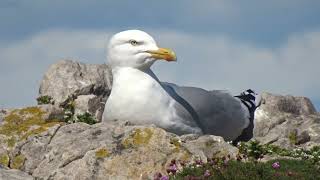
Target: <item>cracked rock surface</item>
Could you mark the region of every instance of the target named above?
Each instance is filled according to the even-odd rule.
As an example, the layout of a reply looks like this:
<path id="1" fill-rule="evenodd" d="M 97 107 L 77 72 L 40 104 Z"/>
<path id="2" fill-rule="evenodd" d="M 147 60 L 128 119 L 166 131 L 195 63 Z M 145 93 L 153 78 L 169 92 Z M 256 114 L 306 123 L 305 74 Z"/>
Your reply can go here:
<path id="1" fill-rule="evenodd" d="M 262 93 L 262 105 L 256 110 L 255 115 L 255 119 L 254 138 L 258 140 L 264 144 L 269 143 L 280 146 L 286 148 L 291 148 L 300 147 L 309 148 L 316 145 L 320 145 L 320 115 L 315 109 L 313 105 L 309 99 L 305 97 L 284 96 L 269 94 L 271 93 Z"/>
<path id="2" fill-rule="evenodd" d="M 68 102 L 77 100 L 76 108 L 77 112 L 88 112 L 95 116 L 98 121 L 102 121 L 101 120 L 102 113 L 104 109 L 104 104 L 107 98 L 111 91 L 112 80 L 112 76 L 111 69 L 105 64 L 95 65 L 97 64 L 86 64 L 73 61 L 69 60 L 62 60 L 50 66 L 46 72 L 41 82 L 39 90 L 39 96 L 48 96 L 52 97 L 55 105 L 63 106 Z"/>
<path id="3" fill-rule="evenodd" d="M 229 155 L 234 158 L 238 153 L 238 149 L 228 144 L 220 137 L 210 135 L 204 136 L 192 135 L 178 136 L 167 132 L 162 129 L 151 126 L 142 126 L 126 125 L 129 123 L 121 123 L 115 122 L 110 124 L 99 123 L 94 125 L 90 125 L 82 123 L 76 123 L 62 126 L 58 125 L 52 127 L 44 133 L 33 136 L 22 142 L 17 145 L 12 152 L 15 157 L 20 156 L 24 158 L 23 163 L 17 168 L 37 178 L 46 179 L 138 179 L 142 177 L 152 178 L 152 175 L 156 172 L 160 172 L 165 173 L 165 167 L 173 159 L 182 160 L 203 159 L 214 156 L 219 157 Z"/>

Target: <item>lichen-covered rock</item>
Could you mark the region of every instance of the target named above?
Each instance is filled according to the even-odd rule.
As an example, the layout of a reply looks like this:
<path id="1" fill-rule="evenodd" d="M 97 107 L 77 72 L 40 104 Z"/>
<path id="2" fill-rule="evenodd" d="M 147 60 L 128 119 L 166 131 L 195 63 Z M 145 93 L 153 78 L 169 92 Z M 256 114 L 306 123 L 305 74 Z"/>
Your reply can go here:
<path id="1" fill-rule="evenodd" d="M 255 115 L 255 119 L 254 138 L 258 140 L 264 144 L 267 143 L 271 143 L 286 148 L 293 148 L 298 146 L 303 147 L 309 148 L 315 145 L 320 145 L 320 115 L 316 111 L 310 100 L 308 98 L 302 97 L 284 96 L 274 95 L 267 93 L 262 93 L 262 105 L 256 111 Z"/>
<path id="2" fill-rule="evenodd" d="M 0 179 L 3 180 L 33 180 L 34 178 L 30 175 L 24 172 L 18 170 L 12 169 L 5 169 L 0 167 Z"/>
<path id="3" fill-rule="evenodd" d="M 57 118 L 62 116 L 63 111 L 58 108 L 54 108 L 51 104 L 52 108 L 50 108 L 47 106 L 41 106 L 27 107 L 25 108 L 8 110 L 8 111 L 3 118 L 3 121 L 0 127 L 0 135 L 5 136 L 9 138 L 7 143 L 9 147 L 13 144 L 10 139 L 14 139 L 14 141 L 17 141 L 25 139 L 34 134 L 38 134 L 45 131 L 50 127 L 60 123 L 61 120 Z"/>
<path id="4" fill-rule="evenodd" d="M 26 107 L 26 108 L 6 110 L 3 114 L 3 120 L 0 126 L 0 165 L 16 169 L 21 169 L 24 165 L 25 160 L 25 156 L 20 153 L 21 151 L 20 146 L 24 145 L 28 138 L 32 137 L 36 135 L 44 133 L 46 134 L 50 132 L 50 128 L 61 124 L 59 118 L 63 115 L 63 111 L 58 107 L 51 105 L 43 105 L 45 106 Z M 34 151 L 33 150 L 32 155 L 36 157 L 39 153 L 38 149 Z"/>
<path id="5" fill-rule="evenodd" d="M 47 131 L 28 137 L 27 139 L 16 144 L 10 152 L 10 164 L 16 168 L 24 171 L 36 178 L 51 179 L 136 179 L 143 177 L 151 178 L 155 172 L 159 172 L 166 173 L 166 167 L 172 159 L 185 161 L 201 159 L 205 162 L 207 157 L 218 157 L 229 155 L 234 158 L 238 153 L 238 149 L 225 142 L 219 137 L 209 135 L 205 136 L 191 135 L 178 136 L 156 127 L 152 126 L 135 126 L 128 123 L 116 121 L 112 123 L 99 123 L 91 126 L 84 123 L 76 123 L 62 126 L 58 124 L 49 128 Z"/>
<path id="6" fill-rule="evenodd" d="M 52 102 L 57 105 L 63 106 L 69 102 L 77 99 L 82 102 L 81 109 L 87 109 L 95 112 L 90 112 L 99 120 L 101 119 L 101 115 L 104 108 L 104 104 L 111 90 L 112 78 L 112 74 L 110 69 L 106 64 L 97 65 L 85 64 L 77 62 L 66 60 L 62 60 L 50 66 L 48 70 L 45 74 L 41 83 L 39 91 L 39 96 L 41 97 L 46 96 L 52 98 Z M 85 99 L 80 95 L 93 95 L 96 97 L 92 98 L 86 97 L 86 102 L 82 101 Z M 83 107 L 85 105 L 88 107 Z"/>

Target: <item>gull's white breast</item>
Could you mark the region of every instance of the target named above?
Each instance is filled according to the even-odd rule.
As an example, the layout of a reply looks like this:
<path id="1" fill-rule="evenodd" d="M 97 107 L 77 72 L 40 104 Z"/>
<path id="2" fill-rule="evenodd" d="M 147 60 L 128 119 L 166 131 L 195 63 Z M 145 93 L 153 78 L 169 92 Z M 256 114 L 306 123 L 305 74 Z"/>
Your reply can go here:
<path id="1" fill-rule="evenodd" d="M 173 99 L 169 96 L 159 83 L 148 74 L 142 71 L 132 68 L 126 67 L 128 68 L 119 68 L 114 70 L 113 73 L 114 74 L 113 85 L 111 93 L 106 103 L 104 115 L 104 121 L 113 120 L 115 119 L 132 121 L 138 124 L 152 124 L 163 126 L 167 126 L 171 124 L 170 117 L 174 116 L 175 113 L 172 107 L 174 103 Z"/>
<path id="2" fill-rule="evenodd" d="M 186 119 L 177 115 L 177 107 L 180 107 L 180 111 L 183 107 L 179 103 L 171 97 L 158 81 L 150 69 L 149 73 L 136 69 L 128 67 L 120 67 L 122 68 L 113 69 L 113 85 L 111 93 L 106 103 L 102 121 L 113 121 L 111 120 L 129 121 L 141 125 L 152 124 L 178 134 L 198 133 L 198 134 L 202 133 L 201 129 L 197 127 L 191 116 Z M 185 109 L 184 112 L 188 113 Z"/>

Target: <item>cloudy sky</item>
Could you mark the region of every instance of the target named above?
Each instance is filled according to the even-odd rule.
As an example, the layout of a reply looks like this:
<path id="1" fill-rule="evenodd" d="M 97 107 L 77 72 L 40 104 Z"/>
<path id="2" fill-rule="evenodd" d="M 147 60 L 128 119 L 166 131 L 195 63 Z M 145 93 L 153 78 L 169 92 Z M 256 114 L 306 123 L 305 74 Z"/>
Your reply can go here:
<path id="1" fill-rule="evenodd" d="M 209 89 L 227 89 L 236 94 L 246 89 L 251 88 L 260 92 L 265 91 L 285 95 L 308 96 L 320 111 L 320 20 L 320 0 L 271 0 L 265 1 L 243 0 L 209 0 L 195 1 L 191 0 L 163 1 L 135 1 L 67 0 L 35 0 L 31 1 L 23 0 L 0 0 L 0 108 L 17 107 L 35 104 L 39 85 L 44 73 L 50 65 L 61 59 L 70 59 L 87 63 L 101 64 L 106 62 L 106 45 L 111 35 L 122 30 L 133 29 L 140 29 L 146 31 L 154 37 L 160 46 L 174 48 L 178 57 L 178 63 L 157 62 L 152 68 L 161 80 L 186 85 L 197 86 Z"/>

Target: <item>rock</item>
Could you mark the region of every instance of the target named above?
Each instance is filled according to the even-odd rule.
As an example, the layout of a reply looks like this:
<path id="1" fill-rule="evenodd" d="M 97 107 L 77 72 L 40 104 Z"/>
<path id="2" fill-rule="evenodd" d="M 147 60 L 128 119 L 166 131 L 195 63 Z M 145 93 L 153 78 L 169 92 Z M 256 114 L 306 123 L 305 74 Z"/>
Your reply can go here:
<path id="1" fill-rule="evenodd" d="M 142 177 L 152 178 L 153 174 L 157 172 L 166 173 L 166 168 L 172 159 L 184 161 L 201 159 L 206 162 L 207 157 L 220 157 L 229 155 L 234 158 L 238 153 L 238 149 L 227 143 L 220 137 L 209 135 L 204 136 L 192 135 L 177 136 L 162 129 L 152 126 L 142 126 L 128 125 L 128 123 L 120 123 L 115 121 L 114 123 L 98 123 L 94 125 L 90 125 L 82 123 L 76 123 L 62 126 L 58 124 L 49 128 L 47 131 L 31 136 L 25 140 L 18 143 L 10 153 L 11 164 L 16 161 L 16 168 L 24 171 L 39 179 L 138 179 Z"/>
<path id="2" fill-rule="evenodd" d="M 306 131 L 305 131 L 301 132 L 301 133 L 297 135 L 296 142 L 295 144 L 297 145 L 304 144 L 310 141 L 311 139 L 311 138 L 308 132 Z"/>
<path id="3" fill-rule="evenodd" d="M 49 105 L 41 105 L 37 106 L 41 109 L 42 112 L 46 112 L 42 115 L 42 119 L 46 121 L 55 120 L 63 120 L 64 118 L 64 109 L 58 106 L 54 105 L 53 105 L 47 104 Z"/>
<path id="4" fill-rule="evenodd" d="M 9 166 L 10 168 L 14 168 L 19 169 L 22 165 L 24 161 L 25 157 L 20 155 L 20 150 L 16 153 L 15 151 L 20 148 L 21 144 L 23 145 L 25 141 L 29 138 L 34 136 L 38 134 L 48 133 L 50 128 L 61 124 L 58 118 L 63 115 L 63 111 L 58 107 L 51 105 L 43 105 L 45 106 L 26 107 L 26 108 L 6 110 L 6 112 L 3 117 L 3 121 L 0 127 L 0 164 L 4 166 Z M 34 151 L 32 156 L 37 156 L 38 151 Z"/>
<path id="5" fill-rule="evenodd" d="M 24 160 L 23 161 L 16 163 L 16 166 L 11 168 L 19 169 L 29 173 L 30 174 L 32 174 L 34 170 L 43 159 L 47 150 L 47 146 L 51 143 L 52 139 L 55 135 L 62 125 L 60 123 L 49 128 L 48 130 L 41 133 L 40 134 L 31 136 L 27 139 L 18 143 L 16 147 L 12 150 L 10 154 L 11 160 L 11 165 L 17 157 L 18 157 Z"/>
<path id="6" fill-rule="evenodd" d="M 91 101 L 86 103 L 82 103 L 81 108 L 83 109 L 87 109 L 95 112 L 91 112 L 100 122 L 102 112 L 100 111 L 104 109 L 104 104 L 111 90 L 112 79 L 112 75 L 111 70 L 106 64 L 97 65 L 85 64 L 67 60 L 62 60 L 50 66 L 48 70 L 45 74 L 41 83 L 39 91 L 39 96 L 48 96 L 53 98 L 54 104 L 61 106 L 64 106 L 71 101 L 77 99 L 81 99 L 81 103 L 85 99 Z M 94 98 L 89 98 L 78 97 L 84 95 L 94 95 Z M 88 107 L 82 107 L 87 105 Z"/>
<path id="7" fill-rule="evenodd" d="M 287 113 L 297 115 L 304 115 L 317 114 L 317 112 L 315 108 L 309 99 L 305 97 L 296 97 L 287 95 L 287 96 L 276 95 L 268 93 L 263 93 L 262 96 L 262 106 L 264 110 L 272 114 L 273 113 L 277 114 L 279 112 L 283 113 Z"/>
<path id="8" fill-rule="evenodd" d="M 320 141 L 320 115 L 316 111 L 310 100 L 308 98 L 302 97 L 284 96 L 274 95 L 267 93 L 262 93 L 262 105 L 257 109 L 255 113 L 255 117 L 254 138 L 258 140 L 263 144 L 268 143 L 278 145 L 284 148 L 293 148 L 298 146 L 301 147 L 309 148 L 316 145 L 319 145 Z"/>
<path id="9" fill-rule="evenodd" d="M 34 178 L 30 175 L 24 172 L 18 170 L 12 169 L 4 169 L 0 167 L 0 179 L 3 180 L 33 180 Z"/>
<path id="10" fill-rule="evenodd" d="M 75 113 L 74 111 L 75 116 L 83 114 L 87 112 L 91 114 L 98 119 L 96 120 L 99 121 L 102 119 L 102 115 L 104 110 L 104 101 L 101 97 L 94 95 L 79 95 L 75 100 Z"/>

